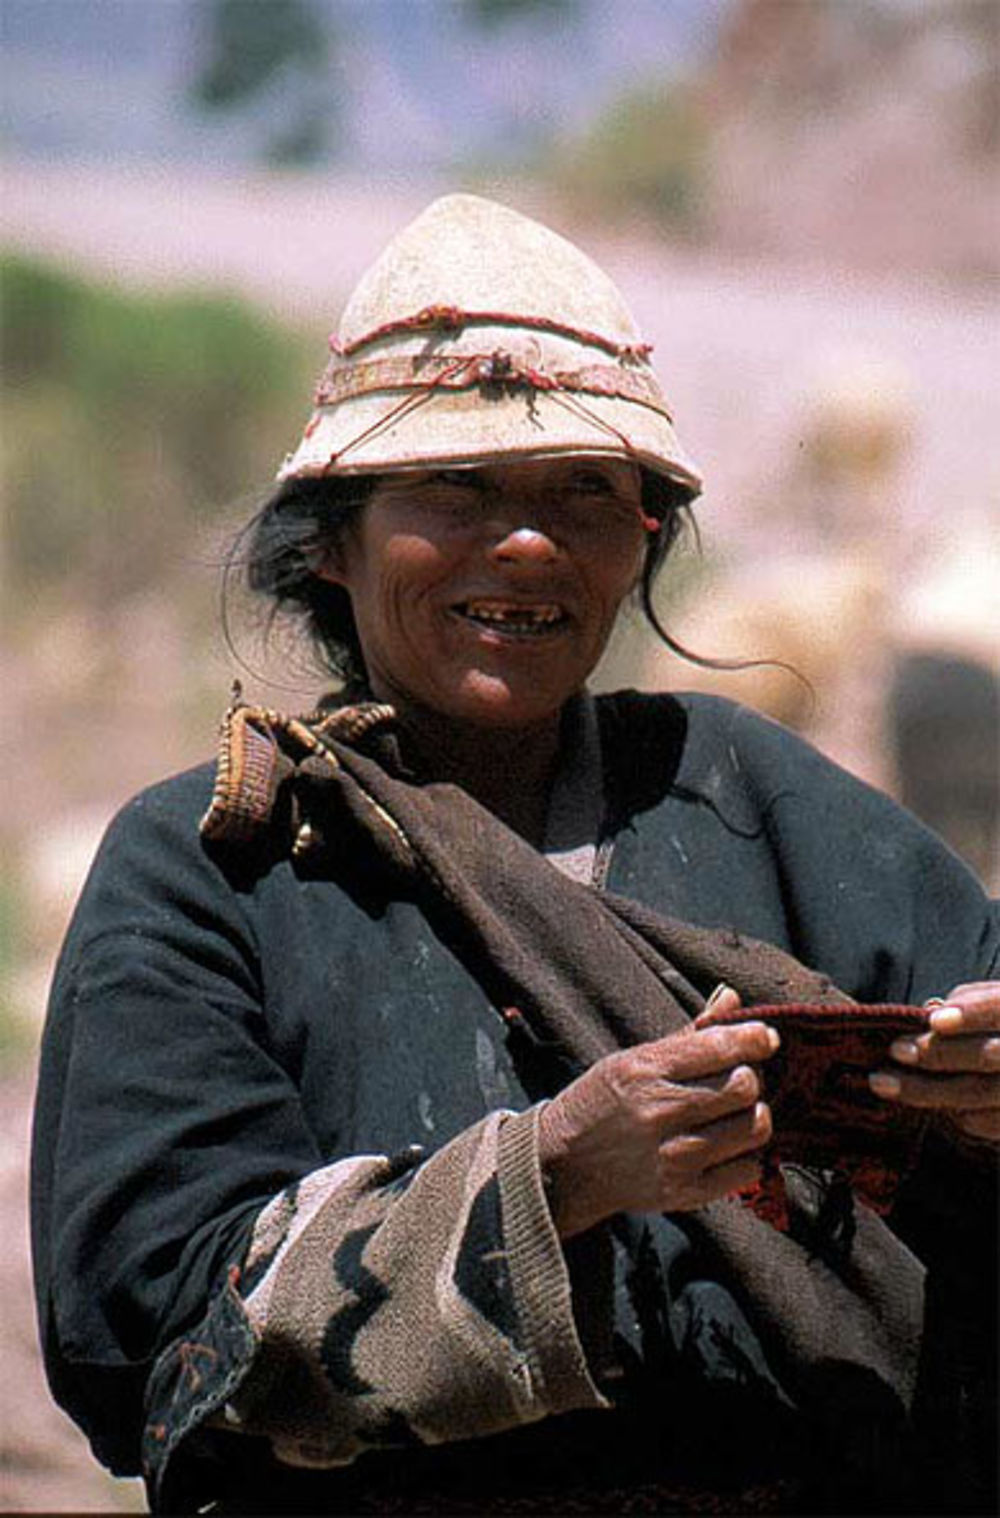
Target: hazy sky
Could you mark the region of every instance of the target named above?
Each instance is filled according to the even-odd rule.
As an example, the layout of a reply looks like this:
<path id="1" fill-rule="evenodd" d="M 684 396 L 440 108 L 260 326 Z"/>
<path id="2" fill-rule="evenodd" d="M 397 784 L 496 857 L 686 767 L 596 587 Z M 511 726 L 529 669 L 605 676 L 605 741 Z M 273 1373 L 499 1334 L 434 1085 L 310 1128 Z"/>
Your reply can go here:
<path id="1" fill-rule="evenodd" d="M 624 89 L 685 69 L 711 47 L 719 21 L 733 0 L 579 0 L 550 27 L 519 20 L 485 32 L 472 26 L 464 0 L 311 0 L 329 21 L 336 44 L 330 68 L 317 85 L 339 115 L 337 159 L 350 169 L 416 166 L 435 169 L 483 160 L 515 162 L 549 133 L 572 135 Z M 59 157 L 197 159 L 222 167 L 253 162 L 271 126 L 279 128 L 289 106 L 289 85 L 278 86 L 250 120 L 204 115 L 190 105 L 186 92 L 201 53 L 198 0 L 1 0 L 2 146 L 8 151 Z"/>

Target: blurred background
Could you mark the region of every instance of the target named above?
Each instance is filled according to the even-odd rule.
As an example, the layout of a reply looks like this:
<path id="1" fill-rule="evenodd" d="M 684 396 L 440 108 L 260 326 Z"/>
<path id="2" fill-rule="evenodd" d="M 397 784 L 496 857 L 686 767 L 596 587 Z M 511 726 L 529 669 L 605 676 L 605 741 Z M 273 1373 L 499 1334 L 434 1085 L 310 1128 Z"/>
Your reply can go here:
<path id="1" fill-rule="evenodd" d="M 113 811 L 140 786 L 209 755 L 234 674 L 253 700 L 305 710 L 324 682 L 287 632 L 265 639 L 259 611 L 234 597 L 228 647 L 219 616 L 224 550 L 301 431 L 330 330 L 355 279 L 384 243 L 436 194 L 462 187 L 502 199 L 580 242 L 618 280 L 648 340 L 686 445 L 705 471 L 700 553 L 687 549 L 665 573 L 660 612 L 673 633 L 703 655 L 787 660 L 808 684 L 772 665 L 723 676 L 676 660 L 629 621 L 607 655 L 600 682 L 721 690 L 786 722 L 930 820 L 993 888 L 1000 885 L 998 853 L 998 277 L 1000 273 L 1000 7 L 988 0 L 3 0 L 0 16 L 4 462 L 0 535 L 4 785 L 0 799 L 0 1281 L 0 1507 L 73 1511 L 141 1507 L 139 1484 L 106 1479 L 45 1392 L 35 1350 L 24 1215 L 25 1163 L 34 1060 L 53 957 L 98 837 Z"/>

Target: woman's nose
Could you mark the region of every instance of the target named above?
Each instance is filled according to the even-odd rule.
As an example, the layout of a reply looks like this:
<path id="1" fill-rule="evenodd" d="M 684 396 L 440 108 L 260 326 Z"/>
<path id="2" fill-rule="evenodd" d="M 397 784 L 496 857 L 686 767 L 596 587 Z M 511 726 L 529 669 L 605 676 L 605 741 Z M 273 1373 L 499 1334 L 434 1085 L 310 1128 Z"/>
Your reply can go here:
<path id="1" fill-rule="evenodd" d="M 552 536 L 541 525 L 522 525 L 501 531 L 491 549 L 492 555 L 500 561 L 508 564 L 541 565 L 552 562 L 558 557 L 559 549 Z"/>

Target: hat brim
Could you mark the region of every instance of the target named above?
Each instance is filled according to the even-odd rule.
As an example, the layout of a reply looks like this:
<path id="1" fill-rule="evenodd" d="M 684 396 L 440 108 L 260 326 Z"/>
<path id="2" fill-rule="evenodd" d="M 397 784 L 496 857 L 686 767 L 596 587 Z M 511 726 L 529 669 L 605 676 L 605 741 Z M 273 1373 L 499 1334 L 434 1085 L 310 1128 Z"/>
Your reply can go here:
<path id="1" fill-rule="evenodd" d="M 702 479 L 681 448 L 669 419 L 657 409 L 617 397 L 519 388 L 488 396 L 481 388 L 458 391 L 373 392 L 315 410 L 300 445 L 278 472 L 279 483 L 302 477 L 354 475 L 419 469 L 435 463 L 483 463 L 575 453 L 629 458 L 680 485 L 692 498 L 701 492 Z"/>

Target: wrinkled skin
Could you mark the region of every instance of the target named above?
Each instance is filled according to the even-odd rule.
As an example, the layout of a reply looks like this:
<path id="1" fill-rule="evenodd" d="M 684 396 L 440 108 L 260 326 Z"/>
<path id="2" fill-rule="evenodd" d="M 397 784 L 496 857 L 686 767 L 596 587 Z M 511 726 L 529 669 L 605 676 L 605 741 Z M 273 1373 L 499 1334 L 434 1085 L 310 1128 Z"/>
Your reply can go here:
<path id="1" fill-rule="evenodd" d="M 320 574 L 349 591 L 372 690 L 412 722 L 448 722 L 459 730 L 485 730 L 487 741 L 504 730 L 524 732 L 531 744 L 538 732 L 556 728 L 565 702 L 582 687 L 601 656 L 622 602 L 639 575 L 644 547 L 639 470 L 626 460 L 571 456 L 482 467 L 417 470 L 383 476 L 359 519 L 330 554 Z M 535 610 L 553 618 L 531 630 L 468 614 L 474 607 Z"/>
<path id="2" fill-rule="evenodd" d="M 540 1121 L 540 1148 L 555 1224 L 566 1239 L 621 1211 L 692 1211 L 759 1178 L 761 1151 L 771 1136 L 771 1119 L 756 1068 L 778 1048 L 778 1035 L 751 1017 L 745 1023 L 711 1027 L 698 1018 L 689 1030 L 604 1057 L 545 1106 Z M 871 1088 L 884 1100 L 936 1112 L 967 1137 L 1000 1143 L 1000 982 L 979 982 L 958 986 L 930 1016 L 931 1031 L 914 1039 L 898 1039 L 890 1048 L 894 1063 L 870 1074 Z M 727 988 L 712 999 L 716 1011 L 739 1007 L 738 993 Z"/>
<path id="3" fill-rule="evenodd" d="M 360 516 L 331 548 L 319 575 L 349 591 L 371 691 L 394 706 L 422 767 L 457 783 L 521 835 L 538 844 L 543 836 L 549 785 L 559 752 L 561 711 L 585 683 L 601 656 L 623 601 L 640 575 L 645 548 L 640 470 L 630 460 L 571 455 L 470 468 L 433 468 L 384 475 Z"/>
<path id="4" fill-rule="evenodd" d="M 759 1021 L 687 1030 L 605 1056 L 561 1092 L 541 1111 L 540 1150 L 555 1225 L 564 1239 L 584 1231 L 620 1211 L 692 1211 L 758 1179 L 760 1152 L 772 1135 L 770 1109 L 761 1099 L 761 1080 L 756 1068 L 778 1048 L 778 1035 Z M 740 1005 L 735 991 L 727 990 L 714 1000 L 719 1010 Z"/>

